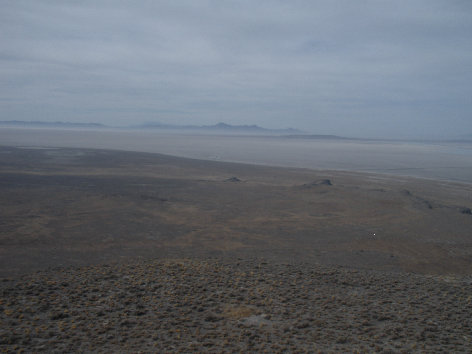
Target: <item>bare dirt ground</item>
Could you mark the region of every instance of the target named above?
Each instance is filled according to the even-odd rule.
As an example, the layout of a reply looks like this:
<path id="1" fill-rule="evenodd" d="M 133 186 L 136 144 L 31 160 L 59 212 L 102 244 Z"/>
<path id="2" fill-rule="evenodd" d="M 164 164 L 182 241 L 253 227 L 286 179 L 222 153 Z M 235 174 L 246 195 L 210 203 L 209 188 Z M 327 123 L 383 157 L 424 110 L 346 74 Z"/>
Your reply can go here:
<path id="1" fill-rule="evenodd" d="M 276 168 L 176 158 L 157 154 L 78 149 L 30 149 L 0 147 L 0 275 L 5 278 L 1 285 L 1 347 L 6 350 L 49 351 L 244 351 L 248 350 L 335 351 L 470 351 L 472 243 L 472 185 L 349 172 Z"/>

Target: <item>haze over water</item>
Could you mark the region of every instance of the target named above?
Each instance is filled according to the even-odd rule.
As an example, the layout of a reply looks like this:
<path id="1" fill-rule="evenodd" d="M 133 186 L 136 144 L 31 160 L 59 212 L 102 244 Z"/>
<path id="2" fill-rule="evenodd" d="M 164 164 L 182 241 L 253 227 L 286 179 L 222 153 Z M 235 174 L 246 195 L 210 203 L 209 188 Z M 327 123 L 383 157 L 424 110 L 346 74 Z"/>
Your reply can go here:
<path id="1" fill-rule="evenodd" d="M 423 142 L 368 140 L 320 139 L 293 138 L 269 136 L 243 136 L 201 135 L 155 131 L 95 130 L 76 130 L 9 128 L 0 128 L 0 145 L 39 147 L 63 147 L 113 149 L 157 153 L 200 159 L 316 169 L 329 169 L 391 174 L 472 183 L 472 142 Z"/>

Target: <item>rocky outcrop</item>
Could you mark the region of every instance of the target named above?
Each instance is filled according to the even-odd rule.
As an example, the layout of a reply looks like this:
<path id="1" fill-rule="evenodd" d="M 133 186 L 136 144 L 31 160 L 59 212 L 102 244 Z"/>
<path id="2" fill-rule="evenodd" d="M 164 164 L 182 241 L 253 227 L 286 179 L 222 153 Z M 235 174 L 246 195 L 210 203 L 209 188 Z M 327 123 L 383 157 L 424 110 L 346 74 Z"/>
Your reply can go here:
<path id="1" fill-rule="evenodd" d="M 238 178 L 234 176 L 225 180 L 227 182 L 240 182 L 242 181 Z"/>
<path id="2" fill-rule="evenodd" d="M 331 186 L 333 185 L 330 179 L 320 179 L 310 183 L 304 184 L 300 187 L 305 188 L 310 188 L 320 186 Z"/>

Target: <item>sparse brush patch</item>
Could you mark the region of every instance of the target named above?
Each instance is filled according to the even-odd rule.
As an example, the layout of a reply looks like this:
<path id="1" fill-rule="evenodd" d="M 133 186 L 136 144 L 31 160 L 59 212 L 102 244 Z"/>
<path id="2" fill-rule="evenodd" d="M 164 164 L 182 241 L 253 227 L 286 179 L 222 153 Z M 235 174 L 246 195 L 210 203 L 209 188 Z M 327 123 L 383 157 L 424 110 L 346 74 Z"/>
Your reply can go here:
<path id="1" fill-rule="evenodd" d="M 223 316 L 227 318 L 235 319 L 239 319 L 248 317 L 259 313 L 259 311 L 253 307 L 251 307 L 243 305 L 228 305 L 224 307 L 223 312 Z"/>

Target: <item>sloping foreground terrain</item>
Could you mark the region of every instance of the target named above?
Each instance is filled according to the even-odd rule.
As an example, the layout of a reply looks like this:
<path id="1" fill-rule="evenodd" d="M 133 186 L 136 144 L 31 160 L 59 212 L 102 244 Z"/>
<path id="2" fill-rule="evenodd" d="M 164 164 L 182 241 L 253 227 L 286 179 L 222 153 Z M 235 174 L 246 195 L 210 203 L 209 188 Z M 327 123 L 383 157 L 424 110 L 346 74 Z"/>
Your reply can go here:
<path id="1" fill-rule="evenodd" d="M 472 202 L 472 185 L 350 172 L 287 169 L 176 158 L 162 155 L 115 151 L 72 149 L 43 149 L 0 147 L 0 290 L 1 348 L 8 350 L 49 351 L 245 351 L 249 350 L 290 351 L 426 351 L 471 352 L 471 342 Z"/>
<path id="2" fill-rule="evenodd" d="M 373 351 L 380 352 L 469 352 L 472 348 L 472 283 L 450 277 L 428 277 L 409 274 L 351 270 L 334 266 L 325 267 L 301 263 L 277 264 L 256 260 L 210 260 L 141 261 L 120 265 L 107 265 L 62 269 L 25 276 L 2 284 L 1 342 L 0 348 L 10 350 L 80 352 L 158 351 L 177 352 L 246 352 L 250 351 L 333 352 Z"/>
<path id="3" fill-rule="evenodd" d="M 278 260 L 300 259 L 361 268 L 419 272 L 431 274 L 472 274 L 472 185 L 378 175 L 357 174 L 348 172 L 287 169 L 185 159 L 153 154 L 113 151 L 65 149 L 23 149 L 0 147 L 0 275 L 7 276 L 51 266 L 84 265 L 137 257 L 202 256 L 242 256 L 255 255 Z"/>

